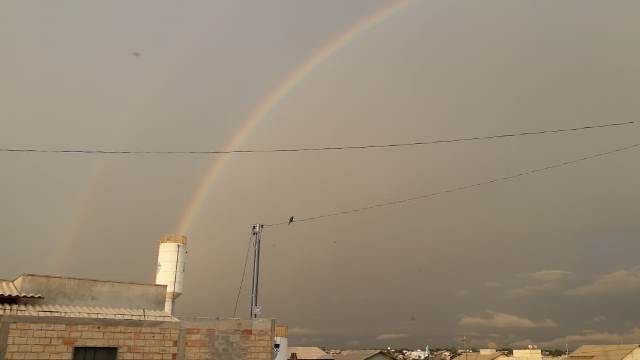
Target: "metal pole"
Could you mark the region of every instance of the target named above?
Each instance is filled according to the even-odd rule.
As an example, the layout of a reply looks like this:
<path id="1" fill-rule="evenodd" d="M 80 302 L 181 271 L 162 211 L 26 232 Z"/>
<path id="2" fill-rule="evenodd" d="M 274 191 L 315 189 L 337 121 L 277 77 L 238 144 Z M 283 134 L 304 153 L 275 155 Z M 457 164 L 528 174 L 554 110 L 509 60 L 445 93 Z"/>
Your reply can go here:
<path id="1" fill-rule="evenodd" d="M 252 229 L 252 233 L 254 240 L 254 260 L 253 267 L 252 290 L 251 299 L 250 318 L 254 319 L 257 318 L 260 312 L 260 309 L 258 305 L 258 292 L 259 286 L 260 248 L 261 234 L 263 226 L 262 224 L 255 224 Z"/>

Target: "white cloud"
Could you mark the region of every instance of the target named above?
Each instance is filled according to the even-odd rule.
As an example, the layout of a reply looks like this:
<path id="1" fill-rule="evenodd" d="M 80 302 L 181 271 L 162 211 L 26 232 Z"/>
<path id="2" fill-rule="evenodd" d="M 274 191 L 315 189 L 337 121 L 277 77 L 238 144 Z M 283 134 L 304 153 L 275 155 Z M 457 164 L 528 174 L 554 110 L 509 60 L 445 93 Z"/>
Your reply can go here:
<path id="1" fill-rule="evenodd" d="M 508 297 L 521 297 L 534 295 L 539 294 L 548 293 L 558 289 L 558 284 L 553 282 L 549 283 L 523 286 L 523 287 L 514 288 L 507 290 L 506 295 Z"/>
<path id="2" fill-rule="evenodd" d="M 583 331 L 582 333 L 554 339 L 543 343 L 544 346 L 548 348 L 564 348 L 565 344 L 569 344 L 572 348 L 584 344 L 601 344 L 634 343 L 640 342 L 640 328 L 635 328 L 625 333 L 617 333 L 601 332 Z"/>
<path id="3" fill-rule="evenodd" d="M 597 323 L 606 321 L 607 319 L 606 317 L 602 315 L 597 315 L 599 316 L 595 316 L 592 320 L 593 322 Z"/>
<path id="4" fill-rule="evenodd" d="M 527 279 L 533 283 L 522 286 L 508 289 L 505 294 L 506 297 L 522 297 L 548 293 L 559 292 L 566 287 L 563 282 L 572 276 L 572 273 L 564 270 L 542 270 L 540 271 L 534 272 L 527 274 Z"/>
<path id="5" fill-rule="evenodd" d="M 554 321 L 547 319 L 537 322 L 535 322 L 529 319 L 513 315 L 491 311 L 487 311 L 488 317 L 483 317 L 463 316 L 459 322 L 461 326 L 479 327 L 498 328 L 525 328 L 548 327 L 554 327 L 558 325 Z"/>
<path id="6" fill-rule="evenodd" d="M 388 334 L 381 334 L 376 337 L 376 340 L 394 340 L 406 338 L 410 335 L 403 333 L 390 333 Z"/>
<path id="7" fill-rule="evenodd" d="M 556 281 L 563 280 L 571 276 L 573 274 L 567 271 L 561 270 L 543 270 L 527 274 L 533 280 L 546 282 L 551 281 Z"/>
<path id="8" fill-rule="evenodd" d="M 640 267 L 636 267 L 629 269 L 616 271 L 608 274 L 603 275 L 597 278 L 593 283 L 576 287 L 565 292 L 566 294 L 579 296 L 584 295 L 592 295 L 613 294 L 628 293 L 640 291 Z"/>
<path id="9" fill-rule="evenodd" d="M 537 345 L 535 344 L 537 343 L 530 339 L 523 339 L 525 340 L 514 341 L 510 343 L 510 346 L 515 349 L 520 348 L 520 349 L 524 349 L 528 348 L 529 345 Z"/>

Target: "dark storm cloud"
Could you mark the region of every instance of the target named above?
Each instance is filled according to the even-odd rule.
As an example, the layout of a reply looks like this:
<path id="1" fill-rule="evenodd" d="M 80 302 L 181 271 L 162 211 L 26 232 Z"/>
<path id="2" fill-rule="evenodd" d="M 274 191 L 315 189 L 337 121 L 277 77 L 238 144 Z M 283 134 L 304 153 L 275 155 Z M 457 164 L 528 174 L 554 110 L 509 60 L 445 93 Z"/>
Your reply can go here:
<path id="1" fill-rule="evenodd" d="M 629 316 L 637 307 L 639 191 L 638 151 L 622 153 L 545 173 L 414 203 L 265 230 L 261 298 L 264 313 L 292 327 L 292 344 L 339 346 L 412 346 L 455 344 L 465 335 L 474 343 L 614 341 L 635 339 L 638 320 Z M 388 1 L 196 1 L 178 4 L 170 1 L 113 1 L 97 3 L 67 0 L 54 2 L 7 1 L 0 4 L 0 147 L 27 147 L 156 150 L 215 150 L 223 147 L 262 99 L 315 51 Z M 307 75 L 242 142 L 242 148 L 257 148 L 403 142 L 579 126 L 637 118 L 640 88 L 639 1 L 416 1 L 347 44 Z M 403 198 L 482 181 L 639 142 L 639 126 L 585 132 L 403 149 L 293 154 L 236 155 L 227 162 L 188 231 L 189 255 L 184 293 L 177 305 L 180 313 L 224 317 L 232 314 L 251 223 L 278 222 Z M 157 238 L 174 230 L 212 157 L 112 157 L 1 153 L 0 158 L 0 228 L 3 232 L 0 279 L 27 272 L 131 281 L 153 281 Z M 244 317 L 247 308 L 245 291 L 241 304 Z"/>

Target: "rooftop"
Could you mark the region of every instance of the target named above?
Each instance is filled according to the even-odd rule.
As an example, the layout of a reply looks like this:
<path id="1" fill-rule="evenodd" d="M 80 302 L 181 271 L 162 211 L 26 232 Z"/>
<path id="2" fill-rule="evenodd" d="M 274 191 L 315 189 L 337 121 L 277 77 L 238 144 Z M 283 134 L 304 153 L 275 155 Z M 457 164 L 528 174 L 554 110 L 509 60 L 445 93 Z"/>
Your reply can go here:
<path id="1" fill-rule="evenodd" d="M 132 320 L 179 321 L 164 311 L 159 311 L 140 309 L 112 308 L 96 307 L 68 306 L 29 304 L 4 304 L 0 303 L 0 315 L 16 315 L 46 317 L 62 317 L 85 318 L 117 319 Z"/>
<path id="2" fill-rule="evenodd" d="M 381 354 L 391 359 L 393 359 L 387 355 L 383 352 L 379 350 L 345 350 L 335 355 L 335 360 L 366 360 L 376 355 Z"/>
<path id="3" fill-rule="evenodd" d="M 330 355 L 325 352 L 321 349 L 317 347 L 289 347 L 289 357 L 291 357 L 291 354 L 295 353 L 298 359 L 303 360 L 313 360 L 317 359 L 326 360 L 333 360 L 334 358 Z"/>
<path id="4" fill-rule="evenodd" d="M 504 353 L 500 352 L 496 352 L 487 354 L 482 354 L 478 352 L 467 352 L 463 353 L 454 359 L 463 360 L 493 360 L 497 358 L 503 357 L 507 357 Z"/>
<path id="5" fill-rule="evenodd" d="M 45 275 L 23 274 L 12 281 L 6 280 L 0 280 L 0 315 L 46 316 L 63 317 L 94 318 L 178 321 L 164 310 L 164 306 L 166 294 L 166 285 L 132 283 Z"/>
<path id="6" fill-rule="evenodd" d="M 31 294 L 21 293 L 16 287 L 12 281 L 4 280 L 0 279 L 0 298 L 34 298 L 32 299 L 42 298 L 42 295 L 36 294 Z"/>
<path id="7" fill-rule="evenodd" d="M 569 355 L 569 360 L 621 360 L 623 359 L 632 352 L 640 347 L 640 344 L 625 344 L 623 345 L 583 345 Z"/>

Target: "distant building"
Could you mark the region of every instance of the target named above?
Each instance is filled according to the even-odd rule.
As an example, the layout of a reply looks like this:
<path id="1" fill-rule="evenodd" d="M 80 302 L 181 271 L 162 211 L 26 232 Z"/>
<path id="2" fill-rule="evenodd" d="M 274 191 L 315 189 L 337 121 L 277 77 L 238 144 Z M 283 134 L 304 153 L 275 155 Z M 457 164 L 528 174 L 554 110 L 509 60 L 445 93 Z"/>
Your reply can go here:
<path id="1" fill-rule="evenodd" d="M 529 349 L 514 349 L 513 352 L 512 358 L 515 360 L 542 360 L 542 351 L 539 349 L 535 348 L 531 348 Z"/>
<path id="2" fill-rule="evenodd" d="M 308 360 L 334 360 L 334 356 L 330 355 L 321 349 L 317 347 L 288 347 L 289 359 Z"/>
<path id="3" fill-rule="evenodd" d="M 569 355 L 569 360 L 640 360 L 640 344 L 629 344 L 625 345 L 583 345 Z"/>
<path id="4" fill-rule="evenodd" d="M 496 348 L 486 348 L 482 349 L 479 349 L 480 356 L 481 355 L 486 355 L 495 354 L 497 352 Z"/>
<path id="5" fill-rule="evenodd" d="M 393 360 L 393 358 L 382 351 L 378 350 L 345 350 L 335 355 L 335 360 Z"/>
<path id="6" fill-rule="evenodd" d="M 424 360 L 427 356 L 427 352 L 424 350 L 419 349 L 414 351 L 409 351 L 405 353 L 405 355 L 408 359 L 417 360 Z"/>
<path id="7" fill-rule="evenodd" d="M 451 352 L 444 350 L 440 351 L 438 351 L 432 354 L 432 359 L 435 360 L 450 360 L 451 358 Z"/>
<path id="8" fill-rule="evenodd" d="M 508 360 L 509 357 L 503 353 L 494 351 L 495 352 L 482 354 L 478 352 L 466 352 L 461 354 L 454 359 L 459 360 Z"/>

